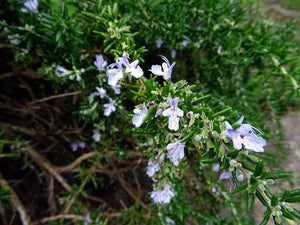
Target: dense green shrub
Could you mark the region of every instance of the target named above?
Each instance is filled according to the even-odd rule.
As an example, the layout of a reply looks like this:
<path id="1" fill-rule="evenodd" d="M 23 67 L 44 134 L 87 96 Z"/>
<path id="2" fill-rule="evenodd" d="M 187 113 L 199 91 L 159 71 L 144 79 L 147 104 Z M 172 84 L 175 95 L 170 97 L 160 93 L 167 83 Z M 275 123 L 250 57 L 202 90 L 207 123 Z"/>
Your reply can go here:
<path id="1" fill-rule="evenodd" d="M 263 134 L 265 118 L 276 120 L 292 98 L 299 95 L 298 44 L 293 37 L 296 21 L 281 25 L 264 16 L 254 5 L 233 1 L 169 1 L 165 0 L 125 1 L 103 1 L 99 0 L 81 1 L 70 0 L 54 1 L 27 1 L 23 3 L 11 0 L 1 12 L 1 37 L 14 51 L 14 65 L 30 71 L 38 71 L 40 81 L 39 90 L 46 93 L 49 85 L 54 92 L 60 94 L 24 103 L 30 108 L 50 99 L 79 95 L 73 102 L 61 102 L 60 110 L 52 108 L 54 117 L 37 118 L 45 124 L 50 123 L 48 127 L 33 135 L 25 129 L 17 129 L 22 134 L 14 137 L 7 135 L 4 139 L 19 138 L 5 144 L 14 146 L 8 152 L 22 154 L 14 156 L 12 162 L 24 164 L 26 169 L 35 171 L 37 179 L 45 180 L 44 173 L 51 175 L 45 185 L 56 189 L 57 195 L 52 197 L 52 211 L 42 210 L 38 216 L 29 211 L 29 216 L 20 217 L 24 225 L 31 217 L 38 223 L 67 224 L 70 219 L 79 224 L 248 224 L 255 223 L 250 215 L 255 197 L 266 207 L 262 224 L 266 224 L 271 216 L 276 224 L 282 224 L 283 220 L 293 225 L 300 214 L 290 203 L 299 202 L 299 189 L 274 193 L 269 190 L 275 179 L 288 177 L 289 173 L 281 172 L 273 173 L 264 169 L 269 162 L 262 156 L 267 138 L 277 133 Z M 84 128 L 70 139 L 66 130 L 52 124 L 64 110 L 68 116 L 76 119 Z M 48 135 L 54 143 L 57 149 L 43 151 L 48 143 Z M 53 178 L 62 186 L 53 186 Z M 230 186 L 223 183 L 223 179 L 230 180 Z M 65 121 L 66 127 L 75 122 Z M 61 134 L 63 141 L 57 139 L 57 134 Z M 37 164 L 43 171 L 35 170 Z M 89 203 L 96 199 L 97 205 Z M 108 193 L 106 197 L 98 192 Z M 25 206 L 28 199 L 22 199 Z M 58 214 L 54 219 L 48 216 Z M 6 191 L 4 183 L 0 183 Z"/>

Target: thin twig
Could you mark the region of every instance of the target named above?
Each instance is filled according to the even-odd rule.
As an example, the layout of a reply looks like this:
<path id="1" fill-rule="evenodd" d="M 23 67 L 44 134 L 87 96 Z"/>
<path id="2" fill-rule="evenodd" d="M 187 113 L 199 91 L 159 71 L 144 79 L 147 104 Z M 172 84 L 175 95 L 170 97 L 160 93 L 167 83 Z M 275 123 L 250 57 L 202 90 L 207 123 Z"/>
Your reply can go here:
<path id="1" fill-rule="evenodd" d="M 75 92 L 66 93 L 55 95 L 54 95 L 40 99 L 36 100 L 32 102 L 30 102 L 30 104 L 34 104 L 47 101 L 58 98 L 62 98 L 64 97 L 77 95 L 82 93 L 81 91 L 77 91 Z"/>
<path id="2" fill-rule="evenodd" d="M 40 154 L 27 145 L 25 150 L 24 148 L 23 151 L 23 152 L 27 153 L 39 166 L 45 169 L 52 175 L 53 175 L 56 180 L 69 192 L 73 191 L 72 190 L 71 186 L 67 183 L 63 177 L 57 172 L 49 161 Z"/>
<path id="3" fill-rule="evenodd" d="M 89 152 L 91 153 L 87 153 L 82 155 L 75 160 L 75 161 L 68 165 L 67 166 L 55 167 L 54 168 L 57 172 L 62 173 L 67 172 L 72 170 L 77 166 L 83 161 L 96 156 L 97 154 L 97 152 Z"/>
<path id="4" fill-rule="evenodd" d="M 63 219 L 69 219 L 84 220 L 82 221 L 86 220 L 86 217 L 81 215 L 67 214 L 60 214 L 62 215 L 58 215 L 44 218 L 37 221 L 33 222 L 33 225 L 37 225 L 42 224 L 49 222 L 58 220 Z"/>
<path id="5" fill-rule="evenodd" d="M 125 180 L 124 180 L 120 174 L 117 177 L 118 180 L 121 185 L 130 196 L 137 202 L 146 210 L 149 211 L 149 208 L 140 198 L 136 197 L 136 196 L 127 185 Z M 114 166 L 114 171 L 115 173 L 116 169 Z"/>
<path id="6" fill-rule="evenodd" d="M 54 194 L 54 180 L 53 176 L 49 176 L 49 180 L 48 191 L 49 195 L 48 198 L 49 210 L 51 215 L 55 214 L 56 212 L 57 214 L 57 210 Z"/>
<path id="7" fill-rule="evenodd" d="M 18 196 L 12 188 L 11 188 L 6 179 L 5 180 L 1 173 L 0 172 L 0 184 L 2 187 L 10 192 L 10 196 L 9 198 L 12 205 L 18 212 L 23 225 L 29 225 L 31 224 L 31 220 L 27 212 L 25 207 L 22 203 Z"/>
<path id="8" fill-rule="evenodd" d="M 0 212 L 1 218 L 3 225 L 8 225 L 7 219 L 6 216 L 6 211 L 3 205 L 0 203 Z"/>

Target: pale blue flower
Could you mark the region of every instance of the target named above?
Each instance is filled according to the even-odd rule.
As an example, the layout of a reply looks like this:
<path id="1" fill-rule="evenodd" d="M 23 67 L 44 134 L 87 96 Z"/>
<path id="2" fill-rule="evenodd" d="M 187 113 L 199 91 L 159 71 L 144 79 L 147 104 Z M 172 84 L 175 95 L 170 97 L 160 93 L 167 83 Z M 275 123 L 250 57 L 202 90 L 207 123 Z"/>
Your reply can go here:
<path id="1" fill-rule="evenodd" d="M 154 203 L 165 204 L 169 204 L 171 201 L 172 197 L 174 197 L 174 192 L 170 189 L 170 185 L 169 184 L 165 185 L 165 186 L 163 190 L 160 190 L 154 189 L 151 194 L 151 197 Z"/>
<path id="2" fill-rule="evenodd" d="M 95 95 L 97 95 L 101 98 L 107 97 L 106 90 L 104 88 L 100 87 L 101 88 L 97 87 L 96 88 L 97 92 L 95 92 Z"/>
<path id="3" fill-rule="evenodd" d="M 148 161 L 150 162 L 148 162 L 146 174 L 150 177 L 154 176 L 154 175 L 159 169 L 159 163 L 163 161 L 164 159 L 165 154 L 162 154 L 159 159 L 157 159 L 153 162 Z"/>
<path id="4" fill-rule="evenodd" d="M 175 56 L 176 58 L 177 52 L 174 48 L 171 52 L 171 56 L 174 60 Z"/>
<path id="5" fill-rule="evenodd" d="M 90 213 L 88 213 L 85 218 L 85 220 L 84 225 L 88 225 L 91 221 L 92 222 L 91 218 L 90 217 Z"/>
<path id="6" fill-rule="evenodd" d="M 218 172 L 220 167 L 220 163 L 213 163 L 212 167 L 213 171 Z"/>
<path id="7" fill-rule="evenodd" d="M 121 84 L 117 83 L 119 84 L 117 84 L 114 86 L 112 86 L 113 91 L 114 89 L 115 94 L 119 95 L 121 92 Z"/>
<path id="8" fill-rule="evenodd" d="M 185 143 L 182 143 L 175 138 L 175 142 L 167 145 L 166 148 L 168 151 L 167 158 L 170 158 L 172 161 L 174 166 L 178 166 L 179 164 L 179 160 L 183 159 L 184 155 L 184 151 Z"/>
<path id="9" fill-rule="evenodd" d="M 107 61 L 102 58 L 104 57 L 100 54 L 101 55 L 96 55 L 96 60 L 94 61 L 94 65 L 96 66 L 99 71 L 104 71 L 106 66 L 107 66 Z"/>
<path id="10" fill-rule="evenodd" d="M 68 71 L 63 67 L 59 65 L 57 65 L 55 69 L 55 75 L 60 77 L 64 77 L 64 76 L 68 75 Z"/>
<path id="11" fill-rule="evenodd" d="M 19 45 L 20 44 L 20 40 L 15 38 L 15 39 L 12 40 L 12 43 L 15 45 Z"/>
<path id="12" fill-rule="evenodd" d="M 161 48 L 161 46 L 163 43 L 162 38 L 160 37 L 158 38 L 157 38 L 156 42 L 156 46 L 157 48 Z"/>
<path id="13" fill-rule="evenodd" d="M 182 45 L 185 47 L 189 45 L 189 44 L 192 42 L 188 40 L 184 40 L 183 42 L 182 40 Z"/>
<path id="14" fill-rule="evenodd" d="M 82 141 L 78 143 L 79 148 L 84 149 L 86 145 L 85 142 Z"/>
<path id="15" fill-rule="evenodd" d="M 172 218 L 166 217 L 166 224 L 169 225 L 175 225 L 175 224 L 174 220 L 170 219 Z"/>
<path id="16" fill-rule="evenodd" d="M 117 100 L 111 100 L 113 99 L 109 98 L 109 103 L 104 104 L 104 114 L 105 116 L 109 116 L 110 114 L 116 110 L 116 109 L 114 105 L 116 101 Z"/>
<path id="17" fill-rule="evenodd" d="M 133 118 L 132 120 L 133 126 L 134 124 L 137 128 L 140 127 L 143 122 L 143 121 L 146 116 L 148 112 L 148 110 L 144 102 L 143 105 L 142 109 L 135 109 L 132 111 L 136 114 Z"/>
<path id="18" fill-rule="evenodd" d="M 79 149 L 78 148 L 84 149 L 85 147 L 85 142 L 81 141 L 82 142 L 75 142 L 71 144 L 71 148 L 73 152 L 75 152 Z"/>
<path id="19" fill-rule="evenodd" d="M 24 2 L 24 6 L 25 7 L 21 8 L 21 11 L 26 13 L 30 11 L 34 13 L 37 13 L 38 11 L 38 1 L 36 0 L 26 0 L 28 1 Z"/>
<path id="20" fill-rule="evenodd" d="M 219 46 L 217 50 L 217 53 L 220 54 L 221 54 L 222 50 L 222 46 Z"/>
<path id="21" fill-rule="evenodd" d="M 226 121 L 225 120 L 226 130 L 221 133 L 221 136 L 225 136 L 229 137 L 232 141 L 233 143 L 233 147 L 238 150 L 240 150 L 244 144 L 245 149 L 250 150 L 257 152 L 264 152 L 263 148 L 266 144 L 266 140 L 256 135 L 256 131 L 260 132 L 261 133 L 258 129 L 254 127 L 249 124 L 242 124 L 244 118 L 243 116 L 234 124 L 240 124 L 240 127 L 236 130 L 234 130 L 230 124 Z"/>
<path id="22" fill-rule="evenodd" d="M 123 78 L 122 64 L 119 61 L 108 66 L 108 69 L 106 70 L 106 74 L 108 78 L 108 84 L 111 86 L 116 86 L 119 81 Z"/>
<path id="23" fill-rule="evenodd" d="M 164 79 L 168 82 L 172 81 L 171 80 L 171 76 L 173 68 L 174 67 L 176 63 L 174 61 L 171 65 L 167 58 L 164 56 L 160 56 L 165 62 L 162 63 L 162 65 L 152 65 L 151 69 L 149 71 L 153 73 L 154 75 L 163 76 Z"/>
<path id="24" fill-rule="evenodd" d="M 130 64 L 126 56 L 124 55 L 123 54 L 122 62 L 125 67 L 126 67 L 125 71 L 126 73 L 130 73 L 133 77 L 138 78 L 140 78 L 144 73 L 140 66 L 138 64 L 139 60 L 136 60 L 131 63 Z"/>
<path id="25" fill-rule="evenodd" d="M 171 107 L 162 112 L 162 115 L 166 117 L 169 117 L 169 121 L 168 128 L 171 130 L 177 131 L 179 128 L 179 117 L 183 117 L 183 111 L 177 107 L 178 103 L 179 97 L 177 97 L 173 99 L 169 97 L 168 98 L 168 99 L 170 106 Z"/>
<path id="26" fill-rule="evenodd" d="M 96 130 L 93 131 L 93 136 L 92 137 L 95 142 L 99 142 L 101 138 L 101 134 Z"/>
<path id="27" fill-rule="evenodd" d="M 229 179 L 231 185 L 230 187 L 230 191 L 236 188 L 236 186 L 234 182 L 233 181 L 232 172 L 230 171 L 226 172 L 225 169 L 221 174 L 219 178 L 221 180 L 225 179 Z"/>
<path id="28" fill-rule="evenodd" d="M 71 148 L 73 152 L 76 152 L 78 149 L 78 144 L 75 142 L 71 144 Z"/>

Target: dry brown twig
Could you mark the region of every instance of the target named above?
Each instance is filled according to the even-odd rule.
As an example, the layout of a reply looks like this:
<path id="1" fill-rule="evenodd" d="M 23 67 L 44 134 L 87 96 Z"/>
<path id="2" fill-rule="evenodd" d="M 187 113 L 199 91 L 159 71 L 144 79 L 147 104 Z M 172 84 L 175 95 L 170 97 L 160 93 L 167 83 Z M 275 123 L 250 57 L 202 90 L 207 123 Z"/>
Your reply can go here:
<path id="1" fill-rule="evenodd" d="M 12 205 L 18 212 L 23 225 L 31 225 L 31 219 L 28 214 L 25 207 L 21 201 L 18 196 L 15 192 L 10 186 L 6 179 L 3 177 L 1 173 L 0 174 L 0 184 L 2 187 L 10 192 L 10 196 L 9 198 Z"/>
<path id="2" fill-rule="evenodd" d="M 86 217 L 81 215 L 67 214 L 59 214 L 61 215 L 57 215 L 49 217 L 44 218 L 37 221 L 35 221 L 31 224 L 34 225 L 38 225 L 45 224 L 45 223 L 54 221 L 62 219 L 67 219 L 71 220 L 69 219 L 75 220 L 73 219 L 80 220 L 86 220 Z"/>
<path id="3" fill-rule="evenodd" d="M 63 177 L 57 172 L 49 161 L 40 154 L 33 149 L 28 145 L 27 144 L 26 148 L 22 148 L 23 152 L 30 156 L 39 166 L 45 169 L 52 175 L 53 175 L 56 180 L 69 192 L 73 191 L 72 190 L 71 186 L 67 183 Z"/>
<path id="4" fill-rule="evenodd" d="M 50 96 L 40 99 L 30 102 L 30 104 L 34 104 L 47 101 L 58 98 L 62 98 L 64 97 L 78 95 L 82 93 L 81 91 L 78 91 L 74 92 L 66 93 L 55 95 Z"/>

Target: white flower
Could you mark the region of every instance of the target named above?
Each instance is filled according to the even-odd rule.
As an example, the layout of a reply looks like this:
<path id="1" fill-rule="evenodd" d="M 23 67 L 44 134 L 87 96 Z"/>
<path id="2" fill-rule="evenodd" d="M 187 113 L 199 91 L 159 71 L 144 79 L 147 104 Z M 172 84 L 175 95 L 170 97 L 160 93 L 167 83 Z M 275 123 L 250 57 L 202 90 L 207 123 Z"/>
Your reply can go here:
<path id="1" fill-rule="evenodd" d="M 71 148 L 73 152 L 76 152 L 78 149 L 78 144 L 75 142 L 71 144 Z"/>
<path id="2" fill-rule="evenodd" d="M 174 48 L 171 52 L 171 57 L 174 59 L 176 56 L 177 52 Z"/>
<path id="3" fill-rule="evenodd" d="M 163 43 L 162 39 L 160 36 L 156 41 L 156 47 L 159 48 L 160 48 Z"/>
<path id="4" fill-rule="evenodd" d="M 72 143 L 71 146 L 73 152 L 75 152 L 79 149 L 78 148 L 84 149 L 85 147 L 85 142 L 81 142 L 83 141 L 77 143 L 77 142 Z"/>
<path id="5" fill-rule="evenodd" d="M 90 217 L 90 213 L 88 213 L 85 218 L 85 220 L 84 225 L 88 225 L 91 221 L 92 222 L 91 218 Z"/>
<path id="6" fill-rule="evenodd" d="M 173 196 L 174 196 L 174 192 L 170 189 L 170 185 L 168 183 L 164 188 L 163 190 L 158 190 L 154 189 L 151 194 L 151 197 L 154 203 L 164 204 L 168 204 L 170 203 Z"/>
<path id="7" fill-rule="evenodd" d="M 177 97 L 173 99 L 168 97 L 168 100 L 171 107 L 162 112 L 162 115 L 166 117 L 169 117 L 169 123 L 168 128 L 171 130 L 177 131 L 179 128 L 179 117 L 183 117 L 183 111 L 177 107 L 178 103 L 179 97 Z"/>
<path id="8" fill-rule="evenodd" d="M 242 145 L 244 145 L 245 149 L 251 150 L 257 152 L 263 152 L 264 150 L 263 148 L 266 144 L 266 140 L 256 135 L 256 131 L 260 132 L 261 133 L 258 129 L 254 127 L 249 124 L 242 124 L 244 118 L 243 116 L 234 124 L 240 124 L 240 127 L 236 130 L 234 130 L 230 124 L 226 121 L 225 122 L 226 130 L 221 133 L 221 136 L 225 136 L 229 137 L 232 141 L 233 143 L 233 147 L 238 150 L 242 149 Z"/>
<path id="9" fill-rule="evenodd" d="M 153 162 L 148 162 L 148 164 L 146 174 L 150 177 L 152 177 L 159 169 L 159 163 L 163 161 L 164 160 L 164 156 L 166 155 L 162 154 L 159 159 L 157 159 Z"/>
<path id="10" fill-rule="evenodd" d="M 85 147 L 85 142 L 82 141 L 78 143 L 79 148 L 84 149 Z"/>
<path id="11" fill-rule="evenodd" d="M 182 45 L 185 47 L 191 43 L 189 40 L 184 40 L 183 42 L 182 40 Z"/>
<path id="12" fill-rule="evenodd" d="M 148 112 L 148 110 L 144 102 L 143 105 L 142 109 L 135 109 L 132 111 L 136 114 L 133 118 L 132 120 L 133 126 L 134 124 L 137 128 L 141 126 L 142 123 Z"/>
<path id="13" fill-rule="evenodd" d="M 213 163 L 212 167 L 213 169 L 213 171 L 218 172 L 220 167 L 220 164 L 218 163 Z"/>
<path id="14" fill-rule="evenodd" d="M 174 166 L 178 166 L 179 164 L 179 160 L 181 160 L 184 156 L 184 150 L 185 144 L 180 142 L 175 138 L 175 142 L 167 145 L 166 148 L 168 151 L 167 158 L 171 158 Z"/>
<path id="15" fill-rule="evenodd" d="M 57 65 L 55 69 L 55 75 L 60 77 L 64 77 L 64 76 L 68 75 L 68 71 L 63 67 L 59 65 Z"/>
<path id="16" fill-rule="evenodd" d="M 127 58 L 124 53 L 122 60 L 122 62 L 126 68 L 125 71 L 125 73 L 129 73 L 136 78 L 140 78 L 144 73 L 140 66 L 138 66 L 138 62 L 140 61 L 136 60 L 131 63 L 130 64 Z"/>
<path id="17" fill-rule="evenodd" d="M 121 63 L 117 62 L 118 63 L 114 63 L 108 66 L 108 70 L 107 68 L 106 73 L 108 77 L 108 84 L 111 86 L 116 86 L 119 81 L 123 78 L 123 73 Z"/>
<path id="18" fill-rule="evenodd" d="M 121 84 L 117 83 L 119 84 L 117 84 L 114 86 L 112 86 L 113 91 L 114 89 L 115 94 L 119 95 L 121 92 Z"/>
<path id="19" fill-rule="evenodd" d="M 36 0 L 26 0 L 28 1 L 24 2 L 24 7 L 22 8 L 21 9 L 22 12 L 26 12 L 26 13 L 30 11 L 34 13 L 37 13 L 38 11 L 38 1 Z"/>
<path id="20" fill-rule="evenodd" d="M 105 89 L 101 87 L 102 88 L 96 87 L 97 92 L 94 94 L 100 96 L 100 98 L 103 98 L 107 96 L 106 94 L 106 90 Z"/>
<path id="21" fill-rule="evenodd" d="M 12 40 L 12 43 L 15 45 L 19 45 L 20 44 L 20 40 L 15 38 L 15 39 Z"/>
<path id="22" fill-rule="evenodd" d="M 117 109 L 115 107 L 114 104 L 116 101 L 117 100 L 111 100 L 113 99 L 109 98 L 109 103 L 104 104 L 104 109 L 105 107 L 104 114 L 106 116 L 108 116 Z"/>
<path id="23" fill-rule="evenodd" d="M 93 136 L 92 137 L 95 142 L 99 142 L 101 138 L 101 134 L 96 130 L 93 131 Z"/>
<path id="24" fill-rule="evenodd" d="M 217 50 L 217 53 L 220 54 L 221 54 L 222 50 L 222 46 L 219 46 Z"/>
<path id="25" fill-rule="evenodd" d="M 171 218 L 167 217 L 166 218 L 166 224 L 169 225 L 175 225 L 175 223 Z"/>
<path id="26" fill-rule="evenodd" d="M 107 66 L 107 61 L 102 58 L 104 57 L 100 54 L 101 55 L 96 55 L 96 60 L 94 61 L 94 65 L 96 66 L 99 71 L 104 71 L 106 66 Z"/>
<path id="27" fill-rule="evenodd" d="M 149 71 L 156 75 L 161 76 L 168 82 L 172 81 L 171 80 L 171 76 L 172 70 L 175 65 L 175 62 L 171 63 L 173 64 L 171 66 L 170 63 L 166 57 L 164 56 L 160 56 L 165 62 L 160 65 L 152 65 L 151 69 Z"/>

